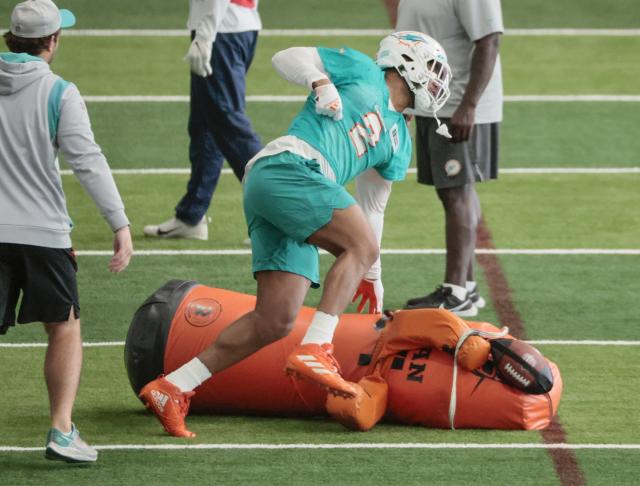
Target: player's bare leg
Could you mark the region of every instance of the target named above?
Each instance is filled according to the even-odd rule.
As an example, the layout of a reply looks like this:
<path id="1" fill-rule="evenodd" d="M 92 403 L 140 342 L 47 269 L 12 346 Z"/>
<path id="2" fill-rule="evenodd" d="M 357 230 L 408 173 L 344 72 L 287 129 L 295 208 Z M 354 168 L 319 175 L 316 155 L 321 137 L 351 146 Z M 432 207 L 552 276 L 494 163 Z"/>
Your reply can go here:
<path id="1" fill-rule="evenodd" d="M 459 286 L 464 287 L 470 270 L 473 265 L 474 252 L 476 243 L 477 217 L 476 203 L 479 205 L 474 184 L 470 183 L 461 187 L 438 189 L 437 193 L 445 210 L 446 259 L 445 282 Z"/>
<path id="2" fill-rule="evenodd" d="M 72 412 L 78 389 L 82 365 L 83 354 L 80 321 L 74 317 L 72 308 L 67 321 L 55 323 L 45 323 L 44 327 L 48 335 L 48 345 L 45 358 L 44 373 L 50 401 L 51 427 L 48 433 L 46 441 L 45 458 L 52 460 L 56 460 L 74 463 L 95 462 L 99 453 L 80 438 L 78 430 L 72 422 Z"/>
<path id="3" fill-rule="evenodd" d="M 307 241 L 333 254 L 336 258 L 325 278 L 321 300 L 318 309 L 329 314 L 338 315 L 342 313 L 350 302 L 357 287 L 365 272 L 371 267 L 378 257 L 379 249 L 375 236 L 364 214 L 359 206 L 354 205 L 344 209 L 336 209 L 330 222 L 310 236 Z"/>
<path id="4" fill-rule="evenodd" d="M 482 220 L 482 211 L 480 201 L 474 185 L 471 197 L 471 202 L 474 213 L 473 217 L 476 224 L 476 230 L 474 233 L 476 236 L 476 241 L 474 244 L 474 254 L 472 255 L 468 266 L 466 282 L 466 288 L 469 294 L 469 297 L 472 302 L 479 310 L 486 306 L 486 301 L 479 293 L 474 277 L 475 257 L 475 247 L 477 244 L 477 228 L 479 227 Z"/>
<path id="5" fill-rule="evenodd" d="M 233 365 L 267 345 L 287 335 L 291 330 L 310 284 L 306 278 L 292 273 L 277 271 L 263 271 L 256 274 L 258 284 L 256 305 L 255 309 L 241 317 L 220 333 L 219 337 L 196 357 L 165 377 L 161 377 L 145 385 L 139 395 L 149 409 L 154 413 L 165 429 L 172 436 L 195 438 L 195 434 L 186 428 L 185 420 L 195 388 L 212 376 L 213 372 L 219 372 Z"/>
<path id="6" fill-rule="evenodd" d="M 475 253 L 475 249 L 477 242 L 477 229 L 480 224 L 482 217 L 482 212 L 480 203 L 478 195 L 474 184 L 471 184 L 470 203 L 473 212 L 472 217 L 475 222 L 474 240 L 474 244 L 473 248 L 474 252 L 471 257 L 469 261 L 466 278 L 467 281 L 474 281 Z"/>
<path id="7" fill-rule="evenodd" d="M 74 318 L 72 309 L 69 318 L 66 322 L 52 323 L 45 323 L 44 327 L 48 335 L 48 345 L 45 358 L 44 373 L 49 396 L 52 427 L 57 429 L 64 433 L 69 433 L 72 428 L 72 411 L 79 384 L 83 356 L 80 320 Z"/>
<path id="8" fill-rule="evenodd" d="M 340 376 L 339 366 L 332 353 L 331 339 L 339 317 L 348 304 L 364 274 L 377 259 L 379 252 L 378 244 L 367 220 L 359 206 L 355 205 L 348 208 L 334 211 L 332 220 L 326 225 L 309 237 L 307 241 L 324 249 L 336 256 L 336 260 L 325 277 L 322 297 L 315 316 L 302 344 L 293 351 L 287 360 L 286 369 L 290 374 L 313 381 L 334 394 L 350 397 L 355 395 L 355 387 Z M 315 334 L 316 339 L 308 339 L 309 334 Z"/>
<path id="9" fill-rule="evenodd" d="M 296 274 L 278 271 L 261 271 L 256 274 L 257 284 L 257 299 L 255 309 L 240 318 L 220 333 L 216 341 L 198 355 L 198 359 L 202 361 L 212 373 L 221 371 L 245 358 L 265 346 L 288 335 L 294 324 L 310 285 L 309 279 Z"/>

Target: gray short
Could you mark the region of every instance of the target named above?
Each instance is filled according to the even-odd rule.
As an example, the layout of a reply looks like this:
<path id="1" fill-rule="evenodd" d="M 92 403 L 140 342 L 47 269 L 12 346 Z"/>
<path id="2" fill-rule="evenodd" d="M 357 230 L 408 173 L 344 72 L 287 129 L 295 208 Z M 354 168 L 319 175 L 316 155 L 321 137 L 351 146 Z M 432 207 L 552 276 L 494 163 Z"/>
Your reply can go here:
<path id="1" fill-rule="evenodd" d="M 417 122 L 416 137 L 417 163 L 417 179 L 419 183 L 433 185 L 437 188 L 459 187 L 471 182 L 479 182 L 497 178 L 498 168 L 499 123 L 478 124 L 473 127 L 471 135 L 468 141 L 460 143 L 452 143 L 446 138 L 435 133 L 438 126 L 434 118 L 416 117 Z M 441 123 L 449 123 L 449 119 L 441 119 Z"/>

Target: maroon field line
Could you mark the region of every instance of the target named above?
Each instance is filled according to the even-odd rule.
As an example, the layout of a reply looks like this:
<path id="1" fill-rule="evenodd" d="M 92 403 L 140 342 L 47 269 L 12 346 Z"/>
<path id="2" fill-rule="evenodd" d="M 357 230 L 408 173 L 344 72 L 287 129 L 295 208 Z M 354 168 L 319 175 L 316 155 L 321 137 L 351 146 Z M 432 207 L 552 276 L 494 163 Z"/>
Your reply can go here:
<path id="1" fill-rule="evenodd" d="M 485 255 L 477 255 L 477 260 L 483 269 L 489 289 L 491 299 L 497 314 L 501 326 L 508 326 L 512 335 L 523 340 L 527 339 L 525 327 L 520 315 L 514 305 L 509 285 L 497 255 Z M 577 457 L 572 450 L 549 449 L 548 452 L 554 464 L 555 470 L 563 486 L 581 486 L 586 485 L 586 481 L 578 463 Z M 556 416 L 549 427 L 540 432 L 545 443 L 566 443 L 566 434 L 564 428 Z M 484 219 L 479 223 L 476 248 L 495 249 L 490 231 Z M 397 0 L 381 0 L 389 15 L 391 26 L 395 25 L 395 9 L 397 5 Z"/>
<path id="2" fill-rule="evenodd" d="M 497 255 L 482 254 L 477 256 L 477 260 L 483 269 L 489 289 L 490 296 L 501 326 L 508 326 L 512 335 L 523 340 L 527 339 L 526 331 L 521 317 L 514 304 L 510 287 Z M 563 486 L 582 486 L 587 484 L 575 454 L 573 450 L 549 449 L 548 452 L 554 464 L 555 470 Z M 556 416 L 549 427 L 540 432 L 545 443 L 566 443 L 566 433 L 563 426 Z M 490 231 L 483 219 L 478 228 L 477 248 L 495 249 Z"/>

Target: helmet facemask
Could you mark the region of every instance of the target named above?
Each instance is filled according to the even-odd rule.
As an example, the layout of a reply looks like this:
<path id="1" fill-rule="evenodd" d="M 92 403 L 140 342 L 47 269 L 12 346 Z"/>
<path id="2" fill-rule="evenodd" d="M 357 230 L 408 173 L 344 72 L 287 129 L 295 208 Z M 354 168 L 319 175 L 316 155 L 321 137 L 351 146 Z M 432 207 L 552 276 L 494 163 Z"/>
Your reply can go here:
<path id="1" fill-rule="evenodd" d="M 408 76 L 404 76 L 402 70 L 396 69 L 405 80 L 415 99 L 414 106 L 411 110 L 411 114 L 423 116 L 435 115 L 437 111 L 442 108 L 450 96 L 449 85 L 451 74 L 447 64 L 432 60 L 427 62 L 428 68 L 425 72 L 425 80 L 415 81 Z"/>

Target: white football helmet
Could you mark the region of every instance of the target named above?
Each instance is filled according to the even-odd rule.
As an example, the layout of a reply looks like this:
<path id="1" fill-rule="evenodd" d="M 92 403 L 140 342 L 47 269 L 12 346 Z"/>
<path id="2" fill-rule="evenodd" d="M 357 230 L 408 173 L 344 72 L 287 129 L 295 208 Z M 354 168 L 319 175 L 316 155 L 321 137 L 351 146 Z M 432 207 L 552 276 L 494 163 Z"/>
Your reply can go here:
<path id="1" fill-rule="evenodd" d="M 447 61 L 446 53 L 440 44 L 432 38 L 422 33 L 413 31 L 402 31 L 393 33 L 382 39 L 376 58 L 376 64 L 383 69 L 394 68 L 403 78 L 415 97 L 414 109 L 407 109 L 404 113 L 425 116 L 434 115 L 446 102 L 450 95 L 449 84 L 451 77 L 451 71 Z"/>

